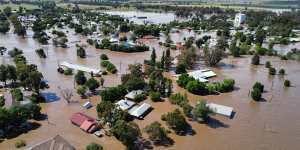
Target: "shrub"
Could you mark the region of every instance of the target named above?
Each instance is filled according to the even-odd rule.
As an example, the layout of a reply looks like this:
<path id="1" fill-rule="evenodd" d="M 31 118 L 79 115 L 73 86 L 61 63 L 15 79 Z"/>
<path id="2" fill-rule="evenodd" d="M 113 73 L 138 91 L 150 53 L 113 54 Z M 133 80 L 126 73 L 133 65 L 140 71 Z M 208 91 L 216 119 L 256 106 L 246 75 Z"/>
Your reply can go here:
<path id="1" fill-rule="evenodd" d="M 0 96 L 0 107 L 3 107 L 5 104 L 5 100 L 4 96 Z"/>
<path id="2" fill-rule="evenodd" d="M 180 105 L 178 106 L 182 106 L 187 103 L 188 103 L 187 95 L 186 94 L 182 95 L 181 93 L 174 93 L 176 94 L 172 94 L 169 98 L 169 101 L 173 104 Z"/>
<path id="3" fill-rule="evenodd" d="M 182 108 L 184 113 L 187 117 L 191 117 L 192 116 L 192 112 L 193 108 L 190 104 L 187 103 L 183 105 Z"/>
<path id="4" fill-rule="evenodd" d="M 276 69 L 272 67 L 270 68 L 269 69 L 269 75 L 275 75 L 276 73 Z"/>
<path id="5" fill-rule="evenodd" d="M 86 150 L 103 150 L 103 147 L 100 145 L 96 143 L 93 142 L 91 143 L 88 145 L 87 144 Z"/>
<path id="6" fill-rule="evenodd" d="M 279 71 L 280 76 L 281 75 L 285 75 L 285 71 L 282 67 Z"/>
<path id="7" fill-rule="evenodd" d="M 40 56 L 38 57 L 45 58 L 47 57 L 43 49 L 38 49 L 34 51 L 36 51 L 36 53 Z"/>
<path id="8" fill-rule="evenodd" d="M 115 72 L 116 74 L 117 70 L 114 64 L 113 65 L 110 61 L 106 60 L 102 60 L 104 61 L 101 61 L 101 66 L 105 67 L 108 69 L 106 70 L 114 74 Z"/>
<path id="9" fill-rule="evenodd" d="M 253 89 L 257 88 L 258 90 L 259 88 L 260 92 L 263 92 L 264 90 L 264 85 L 259 82 L 257 82 L 253 85 Z"/>
<path id="10" fill-rule="evenodd" d="M 251 91 L 251 95 L 252 99 L 256 101 L 260 101 L 261 99 L 261 93 L 260 89 L 256 88 L 255 88 Z"/>
<path id="11" fill-rule="evenodd" d="M 109 59 L 107 55 L 105 54 L 101 54 L 100 57 L 101 60 L 108 60 Z"/>
<path id="12" fill-rule="evenodd" d="M 150 97 L 153 102 L 157 102 L 161 100 L 161 94 L 158 92 L 151 92 L 150 95 Z"/>
<path id="13" fill-rule="evenodd" d="M 90 78 L 85 84 L 90 91 L 93 92 L 100 86 L 99 82 L 94 78 Z"/>
<path id="14" fill-rule="evenodd" d="M 76 75 L 75 76 L 75 80 L 78 85 L 84 85 L 85 84 L 87 80 L 85 76 L 83 71 L 78 71 Z"/>
<path id="15" fill-rule="evenodd" d="M 268 60 L 265 64 L 266 69 L 267 68 L 270 68 L 271 66 L 270 60 L 269 62 Z"/>
<path id="16" fill-rule="evenodd" d="M 18 148 L 25 147 L 26 146 L 26 142 L 23 140 L 17 140 L 15 144 L 15 147 Z"/>
<path id="17" fill-rule="evenodd" d="M 140 102 L 146 99 L 146 95 L 144 94 L 139 94 L 135 96 L 133 100 L 136 102 Z"/>
<path id="18" fill-rule="evenodd" d="M 257 54 L 255 54 L 252 58 L 252 62 L 250 62 L 254 65 L 259 65 L 260 63 L 260 56 Z"/>
<path id="19" fill-rule="evenodd" d="M 17 88 L 13 89 L 11 91 L 12 98 L 16 101 L 23 101 L 23 94 L 21 90 Z"/>
<path id="20" fill-rule="evenodd" d="M 289 80 L 285 80 L 284 83 L 285 88 L 286 87 L 290 87 L 291 85 L 290 86 L 290 81 Z"/>
<path id="21" fill-rule="evenodd" d="M 29 99 L 34 103 L 36 103 L 45 102 L 46 100 L 43 96 L 35 94 L 32 94 Z"/>
<path id="22" fill-rule="evenodd" d="M 177 84 L 181 87 L 186 87 L 186 85 L 187 85 L 189 81 L 196 80 L 188 75 L 189 74 L 183 73 L 185 74 L 180 75 L 177 81 Z"/>
<path id="23" fill-rule="evenodd" d="M 194 94 L 202 95 L 206 95 L 208 92 L 206 88 L 206 84 L 202 82 L 200 82 L 197 80 L 192 80 L 194 81 L 189 81 L 187 85 L 186 84 L 186 89 L 190 92 Z"/>
<path id="24" fill-rule="evenodd" d="M 64 71 L 64 75 L 73 75 L 73 70 L 69 68 L 65 70 Z"/>

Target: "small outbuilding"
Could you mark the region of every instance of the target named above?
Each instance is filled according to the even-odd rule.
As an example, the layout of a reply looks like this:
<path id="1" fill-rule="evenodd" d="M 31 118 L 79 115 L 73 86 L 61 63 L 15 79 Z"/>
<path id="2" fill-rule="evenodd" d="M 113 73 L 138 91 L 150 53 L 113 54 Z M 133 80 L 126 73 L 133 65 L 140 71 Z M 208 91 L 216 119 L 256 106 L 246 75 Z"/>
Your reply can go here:
<path id="1" fill-rule="evenodd" d="M 128 100 L 121 100 L 115 103 L 117 106 L 119 108 L 124 111 L 127 110 L 131 109 L 136 103 L 132 101 Z"/>

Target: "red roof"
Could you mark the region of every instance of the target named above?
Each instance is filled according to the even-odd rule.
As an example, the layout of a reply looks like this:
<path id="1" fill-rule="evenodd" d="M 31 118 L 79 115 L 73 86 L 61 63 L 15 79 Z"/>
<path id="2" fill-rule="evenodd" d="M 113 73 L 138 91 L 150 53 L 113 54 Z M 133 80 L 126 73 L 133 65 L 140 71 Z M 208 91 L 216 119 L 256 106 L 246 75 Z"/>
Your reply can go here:
<path id="1" fill-rule="evenodd" d="M 95 122 L 95 119 L 86 115 L 82 113 L 78 112 L 78 113 L 73 114 L 70 120 L 71 120 L 72 123 L 78 126 L 80 126 L 84 123 L 83 122 L 87 120 L 91 122 Z"/>
<path id="2" fill-rule="evenodd" d="M 88 132 L 88 131 L 91 127 L 92 125 L 93 127 L 94 122 L 87 120 L 86 120 L 81 124 L 80 128 L 85 131 Z"/>

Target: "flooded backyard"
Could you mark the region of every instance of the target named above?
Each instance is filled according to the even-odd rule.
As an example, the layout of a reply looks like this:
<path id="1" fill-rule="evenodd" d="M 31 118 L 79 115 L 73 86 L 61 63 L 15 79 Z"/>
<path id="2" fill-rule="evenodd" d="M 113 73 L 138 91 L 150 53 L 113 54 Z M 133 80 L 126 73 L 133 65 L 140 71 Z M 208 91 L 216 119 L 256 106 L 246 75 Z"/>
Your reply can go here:
<path id="1" fill-rule="evenodd" d="M 217 73 L 219 79 L 227 78 L 231 78 L 235 80 L 236 84 L 236 88 L 233 92 L 207 96 L 198 96 L 188 93 L 189 102 L 194 106 L 198 100 L 204 99 L 211 102 L 228 106 L 233 107 L 235 114 L 232 119 L 217 115 L 213 116 L 208 125 L 190 121 L 189 122 L 195 132 L 194 135 L 179 136 L 171 133 L 170 137 L 174 140 L 174 145 L 169 147 L 159 146 L 154 146 L 153 149 L 158 149 L 183 150 L 188 148 L 190 150 L 197 150 L 201 149 L 206 150 L 254 150 L 252 149 L 261 150 L 269 149 L 276 150 L 282 150 L 297 149 L 300 145 L 300 77 L 300 63 L 296 61 L 284 61 L 277 57 L 271 57 L 267 56 L 261 57 L 261 64 L 270 61 L 277 70 L 284 68 L 288 74 L 282 77 L 278 75 L 274 76 L 269 76 L 268 71 L 263 65 L 255 66 L 251 66 L 251 56 L 245 56 L 241 58 L 227 58 L 223 60 L 217 68 L 210 68 Z M 79 150 L 85 149 L 86 145 L 92 142 L 96 142 L 102 145 L 105 149 L 122 150 L 126 148 L 120 142 L 113 137 L 107 137 L 99 138 L 93 135 L 85 133 L 79 128 L 71 124 L 70 119 L 71 115 L 76 112 L 83 112 L 95 118 L 97 117 L 95 107 L 100 101 L 100 96 L 94 96 L 89 98 L 94 106 L 88 110 L 85 109 L 80 105 L 85 102 L 77 94 L 72 98 L 80 103 L 67 104 L 60 95 L 61 89 L 69 88 L 74 90 L 74 77 L 62 75 L 57 72 L 58 64 L 61 60 L 94 68 L 101 68 L 99 55 L 103 54 L 107 54 L 110 60 L 118 68 L 118 73 L 114 75 L 111 74 L 104 76 L 105 81 L 103 86 L 108 87 L 116 86 L 121 83 L 120 79 L 121 75 L 127 73 L 128 64 L 141 63 L 150 58 L 151 51 L 136 53 L 130 53 L 114 52 L 107 50 L 96 49 L 86 43 L 87 38 L 76 34 L 72 29 L 67 33 L 68 39 L 68 48 L 58 48 L 53 46 L 50 39 L 48 45 L 41 45 L 32 38 L 32 32 L 28 31 L 27 37 L 23 38 L 17 36 L 11 31 L 5 35 L 0 34 L 0 46 L 5 46 L 9 51 L 15 47 L 23 50 L 25 56 L 30 64 L 37 64 L 38 70 L 42 72 L 50 87 L 43 93 L 51 93 L 59 97 L 52 102 L 41 104 L 43 113 L 48 115 L 48 120 L 40 121 L 41 127 L 23 134 L 13 139 L 10 139 L 0 142 L 0 149 L 7 150 L 15 149 L 14 145 L 17 139 L 26 139 L 27 145 L 32 145 L 38 143 L 58 134 L 62 136 Z M 153 102 L 147 99 L 147 103 L 152 104 L 153 111 L 142 120 L 135 120 L 141 129 L 148 125 L 154 121 L 158 121 L 165 125 L 160 119 L 161 115 L 178 108 L 166 100 L 163 102 Z M 262 97 L 266 100 L 262 102 L 253 102 L 249 96 L 249 91 L 257 80 L 265 85 L 265 91 Z M 182 42 L 184 37 L 195 36 L 195 33 L 184 30 L 179 33 L 171 33 L 170 36 L 174 42 Z M 156 49 L 157 58 L 160 58 L 164 49 L 158 44 L 159 40 L 149 40 L 144 42 L 151 47 Z M 86 44 L 87 57 L 84 59 L 78 58 L 76 54 L 76 44 Z M 161 23 L 169 22 L 168 18 L 176 19 L 172 15 L 166 14 L 165 18 L 161 18 L 153 20 L 149 17 L 150 21 Z M 34 51 L 39 48 L 43 48 L 46 50 L 47 58 L 42 60 Z M 0 57 L 0 64 L 12 64 L 12 58 L 7 55 Z M 284 79 L 290 79 L 292 87 L 286 89 L 283 85 Z M 177 86 L 174 79 L 174 92 L 186 92 L 185 90 Z M 139 17 L 139 13 L 125 13 L 114 12 L 113 14 L 134 15 Z M 172 57 L 180 54 L 179 50 L 173 50 Z M 198 69 L 207 67 L 200 64 Z M 298 44 L 294 46 L 299 49 L 300 45 Z M 152 18 L 158 18 L 154 14 Z M 279 48 L 286 49 L 286 47 L 280 47 Z M 167 74 L 171 77 L 172 73 Z"/>

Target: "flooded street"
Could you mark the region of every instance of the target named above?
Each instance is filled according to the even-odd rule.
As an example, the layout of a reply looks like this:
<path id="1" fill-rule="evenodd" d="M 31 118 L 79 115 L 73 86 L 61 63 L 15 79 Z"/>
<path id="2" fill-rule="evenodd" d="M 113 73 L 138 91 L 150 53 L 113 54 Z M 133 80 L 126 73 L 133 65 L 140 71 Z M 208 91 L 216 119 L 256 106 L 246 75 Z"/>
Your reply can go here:
<path id="1" fill-rule="evenodd" d="M 174 145 L 169 147 L 157 146 L 152 149 L 188 150 L 197 150 L 201 149 L 206 150 L 264 150 L 268 149 L 275 150 L 284 150 L 297 149 L 300 145 L 300 77 L 300 63 L 296 61 L 284 61 L 277 57 L 261 57 L 261 65 L 257 66 L 251 66 L 251 56 L 245 56 L 241 58 L 227 58 L 223 60 L 217 68 L 210 68 L 217 73 L 219 79 L 228 78 L 235 79 L 236 88 L 233 92 L 207 96 L 198 96 L 188 93 L 189 102 L 194 106 L 198 100 L 204 99 L 210 102 L 233 107 L 236 114 L 232 119 L 217 115 L 213 116 L 208 125 L 190 121 L 189 122 L 196 135 L 178 136 L 171 132 L 170 136 L 174 141 Z M 86 133 L 79 128 L 71 124 L 69 119 L 74 112 L 83 112 L 95 118 L 97 117 L 95 107 L 100 101 L 99 96 L 90 97 L 90 101 L 95 106 L 88 110 L 84 109 L 81 105 L 87 100 L 82 100 L 74 93 L 73 99 L 80 103 L 68 104 L 60 96 L 61 89 L 69 88 L 74 90 L 74 83 L 73 76 L 66 76 L 58 73 L 57 69 L 59 61 L 67 61 L 71 63 L 80 64 L 94 68 L 101 68 L 99 55 L 103 54 L 107 54 L 111 62 L 116 66 L 119 71 L 116 75 L 110 75 L 104 76 L 105 81 L 103 86 L 108 87 L 115 86 L 121 83 L 120 79 L 121 75 L 126 73 L 129 64 L 138 63 L 143 63 L 145 59 L 150 59 L 151 51 L 136 53 L 130 53 L 114 52 L 107 50 L 100 50 L 88 45 L 85 49 L 87 53 L 87 58 L 83 59 L 77 57 L 75 44 L 86 44 L 87 38 L 75 34 L 73 30 L 69 30 L 68 37 L 68 48 L 57 48 L 53 46 L 50 39 L 48 45 L 41 45 L 32 38 L 32 32 L 28 31 L 28 37 L 22 38 L 15 35 L 11 31 L 5 35 L 0 34 L 0 45 L 6 47 L 9 51 L 15 47 L 22 50 L 29 63 L 36 64 L 49 84 L 50 88 L 42 92 L 55 94 L 59 97 L 56 101 L 42 104 L 42 112 L 48 116 L 48 121 L 39 121 L 41 127 L 12 139 L 7 140 L 0 142 L 0 150 L 8 150 L 15 149 L 14 143 L 19 139 L 25 139 L 28 145 L 32 145 L 38 143 L 58 134 L 63 137 L 78 149 L 83 150 L 90 142 L 96 142 L 102 145 L 105 149 L 122 150 L 126 148 L 120 142 L 113 137 L 105 136 L 101 138 Z M 165 125 L 160 119 L 161 115 L 178 108 L 167 101 L 154 103 L 148 100 L 146 102 L 152 105 L 153 111 L 142 120 L 135 120 L 141 129 L 153 122 L 158 121 Z M 266 100 L 262 102 L 253 102 L 249 96 L 249 91 L 257 80 L 265 85 L 265 91 L 262 97 Z M 271 61 L 272 65 L 278 70 L 283 67 L 286 71 L 287 75 L 282 77 L 278 75 L 274 76 L 269 76 L 268 71 L 263 64 L 267 61 Z M 184 31 L 179 33 L 171 33 L 172 40 L 175 42 L 182 42 L 184 37 L 195 36 L 193 32 Z M 150 40 L 145 43 L 151 47 L 156 49 L 157 58 L 160 58 L 164 49 L 158 44 L 159 40 Z M 44 48 L 48 57 L 44 59 L 39 58 L 35 51 L 37 48 Z M 6 55 L 0 58 L 0 64 L 12 64 L 12 59 Z M 290 79 L 292 87 L 286 89 L 283 85 L 284 79 Z M 174 92 L 186 92 L 185 90 L 177 86 L 174 79 Z M 176 56 L 180 51 L 171 51 L 172 56 Z M 202 69 L 207 67 L 199 65 Z M 299 45 L 294 46 L 299 49 Z M 159 20 L 168 21 L 163 19 Z"/>

